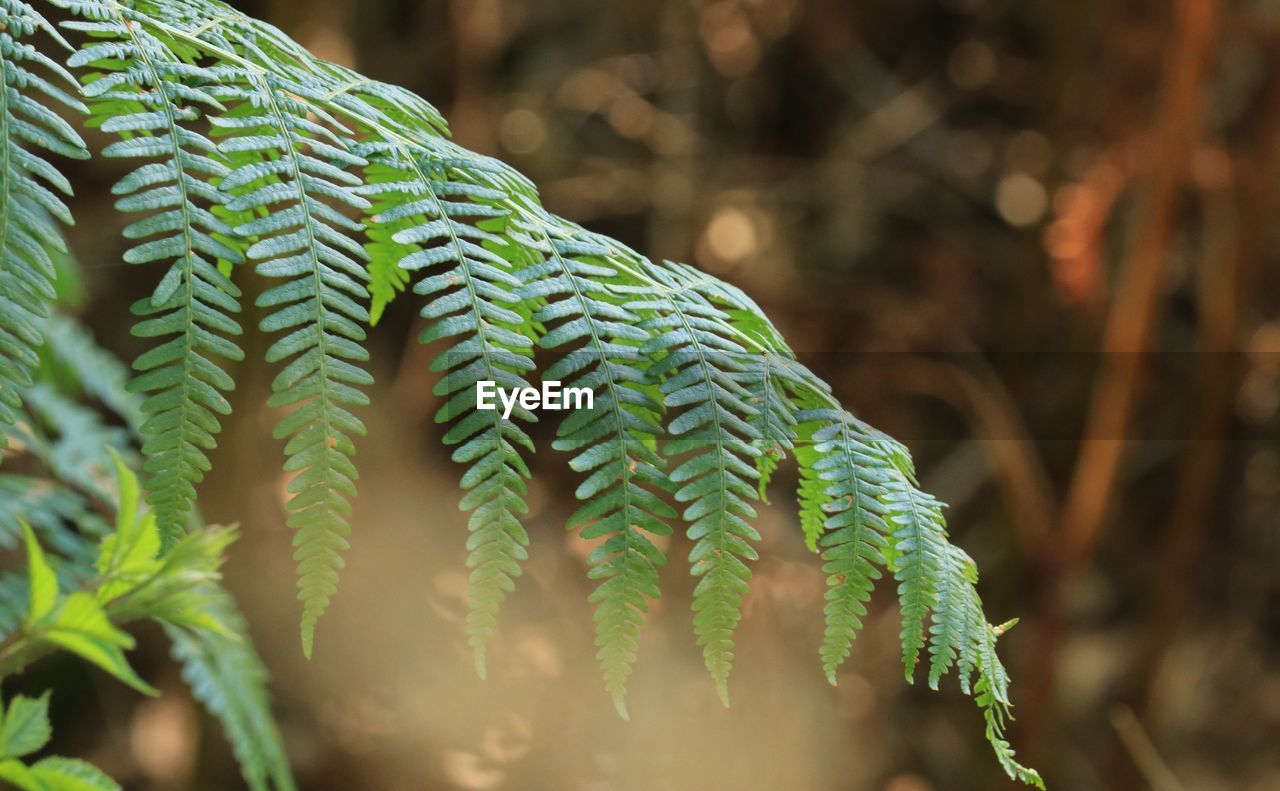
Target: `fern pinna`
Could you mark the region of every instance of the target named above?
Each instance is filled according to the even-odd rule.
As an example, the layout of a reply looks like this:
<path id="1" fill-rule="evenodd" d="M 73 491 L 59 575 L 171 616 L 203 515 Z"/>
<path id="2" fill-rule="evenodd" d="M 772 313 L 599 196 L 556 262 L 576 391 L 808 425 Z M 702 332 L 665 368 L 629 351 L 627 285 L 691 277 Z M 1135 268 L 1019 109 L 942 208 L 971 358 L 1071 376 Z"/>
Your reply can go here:
<path id="1" fill-rule="evenodd" d="M 122 210 L 139 214 L 129 228 L 131 262 L 157 264 L 154 293 L 138 307 L 137 334 L 158 340 L 138 361 L 133 387 L 148 394 L 143 407 L 148 496 L 171 544 L 183 535 L 233 384 L 224 366 L 240 358 L 239 294 L 246 277 L 264 277 L 262 331 L 273 335 L 267 359 L 282 365 L 269 404 L 285 411 L 275 433 L 284 443 L 306 649 L 338 582 L 357 474 L 353 459 L 370 377 L 364 369 L 366 327 L 411 284 L 427 326 L 421 340 L 438 348 L 440 420 L 462 473 L 462 508 L 469 512 L 470 639 L 481 673 L 503 600 L 514 588 L 529 544 L 523 525 L 533 413 L 477 409 L 476 383 L 525 388 L 540 356 L 554 361 L 544 375 L 592 391 L 596 405 L 561 422 L 554 445 L 582 477 L 569 527 L 599 543 L 588 560 L 604 684 L 621 711 L 647 608 L 659 594 L 660 539 L 681 523 L 690 542 L 695 632 L 716 687 L 725 699 L 736 630 L 756 553 L 755 509 L 782 457 L 791 452 L 800 468 L 800 522 L 808 546 L 821 555 L 828 586 L 821 660 L 830 680 L 849 653 L 877 579 L 890 575 L 898 586 L 904 666 L 909 680 L 923 657 L 933 685 L 953 667 L 985 712 L 989 738 L 1010 775 L 1038 785 L 1038 775 L 1017 765 L 1003 736 L 1009 681 L 993 649 L 999 632 L 983 615 L 972 562 L 948 541 L 940 503 L 918 489 L 907 450 L 845 412 L 825 384 L 803 366 L 759 308 L 740 290 L 679 263 L 656 262 L 544 211 L 532 184 L 507 166 L 452 144 L 438 111 L 408 92 L 316 58 L 279 31 L 212 0 L 51 0 L 74 17 L 65 26 L 82 39 L 67 65 L 80 76 L 93 124 L 120 137 L 102 153 L 138 161 L 117 186 Z M 17 226 L 5 215 L 6 244 L 64 211 L 30 186 L 36 177 L 62 187 L 55 169 L 15 154 L 33 136 L 12 118 L 28 93 L 15 36 L 43 25 L 25 3 L 3 0 L 6 15 L 29 20 L 4 34 L 6 190 L 32 206 Z M 1 335 L 0 398 L 10 406 L 39 326 L 31 319 Z M 7 256 L 3 296 L 41 312 L 39 278 L 13 273 Z M 41 144 L 72 156 L 81 151 L 71 131 L 43 112 Z M 48 270 L 38 256 L 17 261 L 22 272 Z M 75 108 L 76 99 L 45 90 Z"/>

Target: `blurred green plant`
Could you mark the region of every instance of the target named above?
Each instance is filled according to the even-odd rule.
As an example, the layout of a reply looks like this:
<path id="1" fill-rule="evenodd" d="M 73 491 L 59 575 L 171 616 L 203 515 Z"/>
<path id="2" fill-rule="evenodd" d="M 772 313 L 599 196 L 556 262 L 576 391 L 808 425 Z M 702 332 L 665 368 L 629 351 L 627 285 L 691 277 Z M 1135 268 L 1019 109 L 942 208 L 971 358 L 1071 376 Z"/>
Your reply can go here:
<path id="1" fill-rule="evenodd" d="M 450 143 L 440 113 L 417 96 L 316 58 L 279 31 L 213 0 L 52 0 L 75 17 L 62 26 L 83 39 L 65 62 L 78 76 L 87 107 L 51 80 L 71 81 L 67 70 L 23 40 L 39 30 L 70 47 L 31 6 L 20 0 L 1 0 L 6 79 L 0 141 L 5 151 L 3 243 L 23 253 L 6 260 L 0 294 L 22 307 L 0 346 L 0 425 L 14 425 L 26 394 L 54 271 L 29 250 L 32 239 L 58 239 L 57 219 L 72 219 L 49 188 L 68 189 L 56 167 L 27 153 L 28 144 L 76 157 L 87 155 L 76 131 L 40 100 L 87 113 L 87 124 L 117 138 L 100 152 L 135 164 L 113 189 L 118 210 L 134 215 L 125 261 L 166 267 L 151 296 L 134 305 L 135 334 L 157 343 L 135 361 L 149 503 L 148 562 L 165 564 L 189 546 L 196 496 L 235 384 L 224 365 L 241 358 L 240 287 L 248 263 L 269 285 L 256 302 L 268 312 L 258 329 L 276 335 L 266 360 L 283 364 L 267 405 L 286 411 L 274 432 L 285 446 L 305 653 L 311 654 L 316 624 L 336 592 L 357 474 L 352 458 L 364 427 L 354 410 L 367 404 L 366 328 L 412 281 L 428 324 L 420 340 L 446 346 L 431 366 L 445 373 L 436 388 L 454 459 L 464 465 L 462 509 L 469 511 L 470 639 L 481 675 L 502 602 L 514 588 L 529 541 L 522 525 L 534 413 L 520 407 L 509 417 L 476 408 L 476 383 L 491 380 L 504 389 L 527 387 L 539 346 L 557 360 L 543 376 L 594 391 L 594 406 L 562 421 L 554 445 L 584 477 L 569 527 L 600 543 L 588 557 L 605 685 L 623 717 L 625 687 L 665 556 L 655 541 L 682 519 L 690 540 L 695 632 L 717 689 L 726 702 L 735 638 L 759 536 L 749 522 L 780 459 L 791 450 L 801 466 L 801 523 L 828 576 L 823 666 L 832 683 L 859 629 L 874 582 L 886 571 L 898 582 L 907 680 L 928 648 L 932 687 L 952 667 L 985 712 L 988 737 L 1008 775 L 1041 786 L 1038 774 L 1017 764 L 1003 736 L 1010 686 L 978 595 L 975 564 L 948 540 L 941 503 L 918 489 L 907 448 L 850 415 L 795 355 L 757 305 L 738 289 L 684 265 L 654 261 L 545 211 L 532 184 L 509 167 Z"/>
<path id="2" fill-rule="evenodd" d="M 58 650 L 72 652 L 147 696 L 159 694 L 130 667 L 124 652 L 134 647 L 134 639 L 120 627 L 147 618 L 161 623 L 172 639 L 175 652 L 197 697 L 222 721 L 240 759 L 246 780 L 253 789 L 290 789 L 293 783 L 279 738 L 271 721 L 261 666 L 249 647 L 243 626 L 218 582 L 224 551 L 235 538 L 235 529 L 210 527 L 189 533 L 163 556 L 155 512 L 141 509 L 139 484 L 135 475 L 117 455 L 118 506 L 115 527 L 101 538 L 91 567 L 67 559 L 56 564 L 45 552 L 31 527 L 22 523 L 27 562 L 25 599 L 8 597 L 0 614 L 4 627 L 0 643 L 0 680 L 19 672 L 34 661 Z M 63 758 L 44 758 L 29 766 L 18 759 L 41 750 L 51 737 L 47 694 L 36 700 L 18 696 L 9 701 L 0 728 L 0 778 L 27 791 L 54 791 L 58 789 L 114 789 L 120 786 L 87 763 Z"/>

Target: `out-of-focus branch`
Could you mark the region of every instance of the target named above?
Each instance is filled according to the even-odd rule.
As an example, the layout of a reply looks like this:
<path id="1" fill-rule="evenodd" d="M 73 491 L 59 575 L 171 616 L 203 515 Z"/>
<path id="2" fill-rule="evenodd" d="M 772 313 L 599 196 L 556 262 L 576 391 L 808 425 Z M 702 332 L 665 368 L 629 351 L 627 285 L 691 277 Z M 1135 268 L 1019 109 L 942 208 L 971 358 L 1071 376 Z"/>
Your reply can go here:
<path id="1" fill-rule="evenodd" d="M 1056 533 L 1041 560 L 1043 582 L 1041 612 L 1025 678 L 1020 741 L 1033 749 L 1038 747 L 1055 686 L 1059 647 L 1065 623 L 1063 593 L 1102 535 L 1121 471 L 1131 420 L 1141 393 L 1145 356 L 1163 310 L 1175 215 L 1201 128 L 1205 86 L 1216 47 L 1222 9 L 1222 0 L 1179 0 L 1174 7 L 1175 35 L 1165 61 L 1161 100 L 1152 137 L 1153 154 L 1145 166 L 1144 201 L 1118 287 L 1110 305 L 1102 346 L 1102 369 L 1093 393 L 1083 439 Z"/>
<path id="2" fill-rule="evenodd" d="M 1162 101 L 1153 138 L 1154 154 L 1148 165 L 1147 185 L 1131 251 L 1111 306 L 1102 346 L 1104 366 L 1094 392 L 1081 450 L 1061 517 L 1062 545 L 1067 565 L 1074 565 L 1087 556 L 1104 528 L 1124 454 L 1130 421 L 1140 394 L 1145 355 L 1163 307 L 1173 224 L 1178 202 L 1200 128 L 1205 83 L 1216 44 L 1221 0 L 1182 0 L 1176 4 L 1177 35 L 1167 57 Z"/>
<path id="3" fill-rule="evenodd" d="M 1114 709 L 1111 716 L 1112 723 L 1122 743 L 1140 770 L 1148 786 L 1155 791 L 1185 791 L 1184 786 L 1180 783 L 1143 728 L 1140 721 L 1131 709 L 1121 706 Z"/>
<path id="4" fill-rule="evenodd" d="M 1242 296 L 1248 293 L 1259 271 L 1269 218 L 1275 215 L 1277 194 L 1274 175 L 1280 163 L 1280 78 L 1273 81 L 1262 105 L 1268 108 L 1254 147 L 1236 163 L 1235 180 L 1240 187 L 1234 191 L 1215 189 L 1208 197 L 1206 225 L 1211 229 L 1197 272 L 1197 300 L 1201 322 L 1198 339 L 1199 364 L 1196 374 L 1192 440 L 1179 475 L 1179 482 L 1151 584 L 1151 618 L 1143 649 L 1132 674 L 1137 686 L 1134 703 L 1140 716 L 1147 711 L 1155 690 L 1158 667 L 1196 590 L 1191 573 L 1209 527 L 1212 495 L 1220 481 L 1230 425 L 1232 400 L 1241 383 L 1238 342 Z"/>

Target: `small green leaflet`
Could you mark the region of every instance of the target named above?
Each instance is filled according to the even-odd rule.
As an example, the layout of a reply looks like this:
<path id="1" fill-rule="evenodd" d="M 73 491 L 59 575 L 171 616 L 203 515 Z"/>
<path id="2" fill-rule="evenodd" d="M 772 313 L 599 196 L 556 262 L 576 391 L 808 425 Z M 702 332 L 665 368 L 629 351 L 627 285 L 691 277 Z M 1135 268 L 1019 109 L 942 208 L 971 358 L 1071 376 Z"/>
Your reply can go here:
<path id="1" fill-rule="evenodd" d="M 53 756 L 44 758 L 29 766 L 18 760 L 47 746 L 52 734 L 48 713 L 49 692 L 37 698 L 16 697 L 11 700 L 0 718 L 0 779 L 24 791 L 119 791 L 119 785 L 95 767 L 83 761 Z"/>

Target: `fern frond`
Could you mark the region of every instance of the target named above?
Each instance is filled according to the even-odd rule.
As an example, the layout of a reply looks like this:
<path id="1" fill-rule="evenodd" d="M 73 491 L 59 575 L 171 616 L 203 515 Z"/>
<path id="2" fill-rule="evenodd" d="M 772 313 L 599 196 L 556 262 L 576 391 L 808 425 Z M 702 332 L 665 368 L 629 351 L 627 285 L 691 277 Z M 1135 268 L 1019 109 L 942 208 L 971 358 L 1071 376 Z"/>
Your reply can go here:
<path id="1" fill-rule="evenodd" d="M 1005 730 L 1011 706 L 1008 694 L 1009 678 L 996 653 L 997 628 L 983 621 L 978 662 L 979 677 L 974 686 L 975 698 L 984 715 L 986 737 L 992 746 L 998 762 L 1009 778 L 1040 789 L 1045 789 L 1044 781 L 1036 770 L 1021 765 L 1016 759 L 1014 751 L 1005 737 Z"/>
<path id="2" fill-rule="evenodd" d="M 689 504 L 681 516 L 688 524 L 687 536 L 695 543 L 689 557 L 692 575 L 700 577 L 693 594 L 694 627 L 705 661 L 723 701 L 728 701 L 727 681 L 733 662 L 733 634 L 738 624 L 751 573 L 745 562 L 759 559 L 751 543 L 761 538 L 748 521 L 757 515 L 750 502 L 758 498 L 757 443 L 761 436 L 750 420 L 759 413 L 750 403 L 752 393 L 738 381 L 748 372 L 752 357 L 724 328 L 725 313 L 701 296 L 691 284 L 688 271 L 673 265 L 658 267 L 650 265 L 649 272 L 661 290 L 658 298 L 628 303 L 630 309 L 653 311 L 656 315 L 642 325 L 652 334 L 642 349 L 652 355 L 667 351 L 649 370 L 651 378 L 661 381 L 664 405 L 669 412 L 667 454 L 684 458 L 670 473 L 677 501 Z"/>
<path id="3" fill-rule="evenodd" d="M 819 545 L 827 517 L 826 510 L 831 500 L 827 492 L 828 486 L 814 466 L 821 456 L 816 449 L 813 437 L 817 425 L 802 425 L 799 430 L 795 452 L 799 474 L 796 494 L 801 532 L 806 546 L 811 552 L 820 553 Z"/>
<path id="4" fill-rule="evenodd" d="M 937 600 L 929 629 L 930 651 L 931 656 L 928 680 L 931 688 L 937 689 L 940 680 L 954 665 L 963 692 L 969 694 L 972 675 L 979 665 L 979 657 L 985 636 L 986 619 L 976 589 L 978 578 L 977 569 L 972 559 L 961 548 L 948 544 L 942 559 L 942 567 L 937 586 Z"/>
<path id="5" fill-rule="evenodd" d="M 247 72 L 238 104 L 226 114 L 209 119 L 226 136 L 219 149 L 235 163 L 220 186 L 233 195 L 226 207 L 233 212 L 251 212 L 258 217 L 235 228 L 235 234 L 255 240 L 246 252 L 260 275 L 284 281 L 261 294 L 256 304 L 271 311 L 259 325 L 265 332 L 287 332 L 267 352 L 268 362 L 289 361 L 273 382 L 269 406 L 294 410 L 277 425 L 275 437 L 287 440 L 285 471 L 297 475 L 289 482 L 289 526 L 295 530 L 299 599 L 303 603 L 302 640 L 305 654 L 311 654 L 315 626 L 336 590 L 342 551 L 348 547 L 350 499 L 355 495 L 356 469 L 351 461 L 355 451 L 353 437 L 365 435 L 364 424 L 350 411 L 369 402 L 359 388 L 372 383 L 372 377 L 357 364 L 368 359 L 363 324 L 368 323 L 365 250 L 349 236 L 363 227 L 342 212 L 366 210 L 371 204 L 354 190 L 361 181 L 343 168 L 363 167 L 365 160 L 351 153 L 340 123 L 298 98 L 306 88 L 277 75 Z"/>
<path id="6" fill-rule="evenodd" d="M 51 549 L 66 557 L 81 556 L 90 546 L 86 539 L 70 528 L 88 513 L 88 502 L 75 491 L 53 481 L 33 476 L 0 474 L 0 502 L 4 502 L 4 508 L 0 510 L 0 547 L 13 548 L 21 538 L 21 524 L 27 524 L 34 528 Z"/>
<path id="7" fill-rule="evenodd" d="M 29 597 L 29 584 L 25 572 L 6 572 L 0 576 L 0 639 L 6 639 L 15 631 L 21 627 L 27 608 Z"/>
<path id="8" fill-rule="evenodd" d="M 295 787 L 280 735 L 271 714 L 266 672 L 249 639 L 245 623 L 228 595 L 219 589 L 209 592 L 207 611 L 226 633 L 187 629 L 165 624 L 165 630 L 171 639 L 173 656 L 182 666 L 182 673 L 196 699 L 221 723 L 231 744 L 245 780 L 252 791 L 292 791 Z"/>
<path id="9" fill-rule="evenodd" d="M 391 241 L 414 248 L 398 262 L 405 271 L 420 273 L 413 293 L 429 300 L 420 313 L 430 323 L 419 339 L 423 344 L 446 340 L 453 344 L 432 361 L 432 370 L 447 371 L 434 390 L 445 402 L 436 415 L 437 423 L 450 423 L 444 442 L 456 446 L 452 460 L 464 464 L 462 509 L 469 511 L 470 611 L 466 623 L 479 674 L 485 675 L 487 646 L 493 635 L 500 606 L 521 572 L 520 564 L 527 556 L 528 537 L 518 518 L 527 511 L 525 481 L 530 472 L 520 449 L 533 453 L 533 443 L 519 422 L 536 422 L 534 414 L 517 405 L 510 419 L 503 417 L 501 409 L 477 410 L 476 382 L 487 381 L 507 390 L 530 387 L 524 376 L 534 368 L 531 353 L 533 343 L 525 328 L 530 316 L 520 308 L 520 281 L 513 269 L 521 263 L 504 257 L 512 242 L 501 234 L 505 214 L 488 203 L 503 194 L 479 186 L 442 179 L 431 166 L 386 145 L 369 149 L 377 163 L 365 192 L 385 200 L 398 195 L 398 205 L 373 217 L 378 226 L 394 230 Z"/>
<path id="10" fill-rule="evenodd" d="M 142 407 L 143 399 L 129 389 L 129 369 L 112 354 L 98 345 L 89 329 L 72 317 L 62 313 L 53 313 L 45 325 L 45 352 L 54 376 L 60 381 L 65 377 L 71 385 L 72 389 L 96 399 L 124 421 L 134 433 L 138 433 L 144 421 Z"/>
<path id="11" fill-rule="evenodd" d="M 114 486 L 112 482 L 113 450 L 128 454 L 129 436 L 126 429 L 106 423 L 100 414 L 50 386 L 38 384 L 23 391 L 23 398 L 30 420 L 24 422 L 18 435 L 27 451 L 40 460 L 53 476 L 104 503 L 114 503 Z"/>
<path id="12" fill-rule="evenodd" d="M 925 619 L 929 611 L 938 607 L 938 586 L 948 543 L 941 503 L 931 496 L 919 490 L 905 474 L 899 474 L 886 483 L 887 492 L 882 497 L 889 509 L 886 519 L 890 527 L 891 551 L 891 567 L 897 580 L 902 623 L 900 637 L 903 649 L 903 661 L 906 679 L 911 682 L 925 642 Z"/>
<path id="13" fill-rule="evenodd" d="M 885 519 L 888 510 L 882 499 L 887 492 L 885 483 L 894 475 L 880 451 L 857 434 L 855 426 L 847 420 L 836 420 L 813 433 L 815 457 L 807 467 L 813 479 L 821 482 L 823 499 L 819 507 L 825 517 L 819 541 L 827 580 L 824 636 L 820 654 L 828 681 L 835 685 L 837 668 L 849 655 L 853 640 L 861 629 L 875 582 L 881 578 L 889 529 Z"/>
<path id="14" fill-rule="evenodd" d="M 76 81 L 63 68 L 27 41 L 40 29 L 65 45 L 47 21 L 23 0 L 0 0 L 0 450 L 7 446 L 7 438 L 21 404 L 20 389 L 32 384 L 32 372 L 38 364 L 37 351 L 43 340 L 42 324 L 56 295 L 53 284 L 56 273 L 50 250 L 66 252 L 59 222 L 70 225 L 73 218 L 60 195 L 71 195 L 70 183 L 46 157 L 48 152 L 80 160 L 89 155 L 78 133 L 53 109 L 60 107 L 83 113 L 86 107 L 74 96 Z"/>
<path id="15" fill-rule="evenodd" d="M 661 431 L 661 394 L 647 377 L 651 355 L 642 348 L 650 336 L 640 325 L 642 315 L 628 309 L 610 284 L 628 279 L 604 259 L 609 248 L 570 239 L 553 238 L 546 223 L 530 217 L 520 224 L 521 240 L 548 260 L 525 271 L 524 297 L 546 301 L 532 319 L 546 329 L 539 342 L 542 347 L 568 352 L 547 371 L 544 378 L 593 392 L 593 408 L 574 411 L 560 425 L 554 447 L 573 454 L 569 467 L 587 476 L 575 493 L 585 504 L 570 517 L 568 527 L 579 530 L 583 539 L 601 541 L 588 556 L 589 577 L 600 581 L 588 600 L 596 605 L 597 647 L 606 687 L 622 717 L 626 718 L 625 687 L 632 670 L 649 600 L 659 597 L 658 570 L 667 560 L 651 537 L 670 535 L 675 512 L 657 493 L 670 487 L 662 470 L 664 462 L 657 452 L 657 438 Z"/>
<path id="16" fill-rule="evenodd" d="M 767 503 L 767 488 L 775 471 L 788 452 L 793 452 L 797 435 L 796 405 L 792 402 L 783 385 L 778 366 L 786 361 L 777 360 L 771 352 L 752 355 L 750 368 L 738 378 L 751 394 L 750 403 L 758 412 L 749 421 L 760 435 L 758 446 L 761 452 L 756 460 L 759 498 Z"/>
<path id="17" fill-rule="evenodd" d="M 219 268 L 219 261 L 241 263 L 243 254 L 231 240 L 233 229 L 213 212 L 228 201 L 216 184 L 229 172 L 224 158 L 208 137 L 189 128 L 190 122 L 225 110 L 215 95 L 218 75 L 193 63 L 190 50 L 155 34 L 122 7 L 109 6 L 98 21 L 72 21 L 65 26 L 91 35 L 91 41 L 69 59 L 70 66 L 86 68 L 84 92 L 91 102 L 92 124 L 122 139 L 103 148 L 104 157 L 144 161 L 114 186 L 119 211 L 144 215 L 126 227 L 123 234 L 134 243 L 124 256 L 130 264 L 164 264 L 167 269 L 150 296 L 134 304 L 133 311 L 140 318 L 133 331 L 137 336 L 164 340 L 134 361 L 139 374 L 130 387 L 147 395 L 142 407 L 146 419 L 141 427 L 150 480 L 147 493 L 168 544 L 184 532 L 198 484 L 210 467 L 207 455 L 231 406 L 223 394 L 235 386 L 217 360 L 239 361 L 244 355 L 232 339 L 242 331 L 232 316 L 240 311 L 239 290 Z"/>

